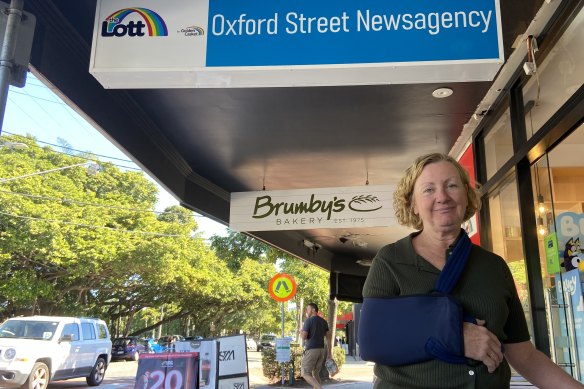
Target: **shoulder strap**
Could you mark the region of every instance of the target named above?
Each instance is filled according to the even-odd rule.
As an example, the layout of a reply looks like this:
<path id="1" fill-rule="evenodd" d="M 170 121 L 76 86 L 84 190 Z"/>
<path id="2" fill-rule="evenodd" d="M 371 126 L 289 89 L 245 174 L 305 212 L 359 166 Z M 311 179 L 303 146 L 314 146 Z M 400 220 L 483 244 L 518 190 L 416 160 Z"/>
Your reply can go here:
<path id="1" fill-rule="evenodd" d="M 461 235 L 455 245 L 453 250 L 439 276 L 436 282 L 434 290 L 439 292 L 448 294 L 453 290 L 464 268 L 470 253 L 472 245 L 470 239 L 465 231 L 461 229 Z"/>

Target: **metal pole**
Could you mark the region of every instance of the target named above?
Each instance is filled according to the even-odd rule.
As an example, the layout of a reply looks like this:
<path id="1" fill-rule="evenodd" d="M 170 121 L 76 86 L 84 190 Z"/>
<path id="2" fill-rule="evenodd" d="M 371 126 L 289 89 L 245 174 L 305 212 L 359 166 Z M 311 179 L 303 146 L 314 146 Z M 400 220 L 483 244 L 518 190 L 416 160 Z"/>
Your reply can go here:
<path id="1" fill-rule="evenodd" d="M 281 337 L 284 338 L 284 330 L 285 332 L 284 325 L 284 316 L 285 312 L 284 303 L 283 301 L 281 304 L 281 333 L 282 333 Z M 285 379 L 285 365 L 282 361 L 282 385 L 284 385 Z M 274 351 L 277 353 L 277 350 Z"/>
<path id="2" fill-rule="evenodd" d="M 2 129 L 7 100 L 8 93 L 12 68 L 14 64 L 14 56 L 15 54 L 18 30 L 21 20 L 24 0 L 11 0 L 11 4 L 7 11 L 8 15 L 4 38 L 2 44 L 2 48 L 0 52 L 0 134 Z"/>

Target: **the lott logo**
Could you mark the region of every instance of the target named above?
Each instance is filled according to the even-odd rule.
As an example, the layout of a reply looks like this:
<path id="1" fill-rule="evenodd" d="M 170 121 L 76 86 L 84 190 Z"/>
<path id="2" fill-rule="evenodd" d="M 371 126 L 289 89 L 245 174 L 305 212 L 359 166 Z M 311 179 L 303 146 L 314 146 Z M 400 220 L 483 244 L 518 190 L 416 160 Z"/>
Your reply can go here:
<path id="1" fill-rule="evenodd" d="M 113 13 L 107 17 L 102 23 L 101 36 L 106 37 L 122 37 L 126 36 L 133 37 L 142 37 L 148 34 L 148 36 L 167 36 L 168 32 L 166 24 L 162 18 L 155 12 L 149 9 L 143 8 L 124 8 Z M 143 19 L 138 21 L 132 20 L 127 23 L 123 23 L 124 19 L 133 13 L 138 15 Z"/>

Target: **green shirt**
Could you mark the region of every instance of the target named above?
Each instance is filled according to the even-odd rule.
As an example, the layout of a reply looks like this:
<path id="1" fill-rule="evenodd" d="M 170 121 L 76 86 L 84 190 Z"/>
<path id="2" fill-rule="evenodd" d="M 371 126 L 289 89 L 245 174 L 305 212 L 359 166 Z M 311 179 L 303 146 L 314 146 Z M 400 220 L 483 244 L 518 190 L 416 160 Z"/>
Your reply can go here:
<path id="1" fill-rule="evenodd" d="M 530 338 L 524 314 L 510 270 L 502 258 L 473 244 L 467 264 L 452 294 L 459 300 L 464 309 L 465 313 L 486 321 L 485 325 L 503 343 L 527 342 Z M 488 389 L 509 388 L 511 372 L 508 363 L 504 360 L 493 373 L 488 373 L 486 366 L 482 362 L 476 366 L 449 364 L 436 359 L 422 363 L 397 367 L 393 367 L 376 364 L 374 371 L 378 379 L 375 384 L 375 389 L 393 388 L 398 389 L 423 388 L 433 389 L 448 388 L 473 388 Z M 415 252 L 411 239 L 418 233 L 414 233 L 409 236 L 382 248 L 374 259 L 363 289 L 363 297 L 381 297 L 427 293 L 433 290 L 440 271 Z"/>

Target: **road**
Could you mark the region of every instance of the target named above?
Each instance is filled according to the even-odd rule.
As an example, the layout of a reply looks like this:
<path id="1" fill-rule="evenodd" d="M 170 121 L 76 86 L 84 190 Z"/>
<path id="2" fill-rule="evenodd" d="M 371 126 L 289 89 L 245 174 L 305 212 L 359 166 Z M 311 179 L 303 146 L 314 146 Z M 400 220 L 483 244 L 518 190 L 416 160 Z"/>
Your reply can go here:
<path id="1" fill-rule="evenodd" d="M 133 389 L 138 365 L 138 362 L 130 361 L 115 361 L 110 363 L 104 380 L 98 389 Z M 250 387 L 255 387 L 268 384 L 268 381 L 263 377 L 261 363 L 261 353 L 254 351 L 248 351 L 248 367 L 250 383 Z M 52 382 L 47 389 L 73 389 L 82 388 L 87 389 L 88 387 L 84 378 Z"/>

